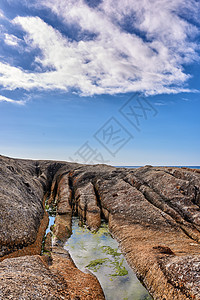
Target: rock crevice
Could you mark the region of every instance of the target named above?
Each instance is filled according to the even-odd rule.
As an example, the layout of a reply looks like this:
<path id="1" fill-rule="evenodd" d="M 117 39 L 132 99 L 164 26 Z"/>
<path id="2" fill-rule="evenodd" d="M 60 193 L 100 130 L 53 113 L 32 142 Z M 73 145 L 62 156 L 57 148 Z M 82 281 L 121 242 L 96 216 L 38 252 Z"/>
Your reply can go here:
<path id="1" fill-rule="evenodd" d="M 118 241 L 129 263 L 147 287 L 155 299 L 170 300 L 200 299 L 199 265 L 200 261 L 200 212 L 199 208 L 200 196 L 200 175 L 199 171 L 182 168 L 155 167 L 149 166 L 136 169 L 116 168 L 104 165 L 83 165 L 63 162 L 20 160 L 0 156 L 0 201 L 1 205 L 0 216 L 0 254 L 1 260 L 5 259 L 0 267 L 11 263 L 8 257 L 19 256 L 20 250 L 23 255 L 30 255 L 30 265 L 38 263 L 38 259 L 33 255 L 40 254 L 41 246 L 37 248 L 35 244 L 38 237 L 42 238 L 46 227 L 45 222 L 44 200 L 57 211 L 53 232 L 54 236 L 53 240 L 52 263 L 50 270 L 55 278 L 61 276 L 64 284 L 60 290 L 64 291 L 56 299 L 72 299 L 76 297 L 83 299 L 103 299 L 102 291 L 91 278 L 84 281 L 81 290 L 88 280 L 92 282 L 90 291 L 92 295 L 76 293 L 73 287 L 69 288 L 68 276 L 78 273 L 66 259 L 66 254 L 62 252 L 61 247 L 71 233 L 71 218 L 73 214 L 78 214 L 80 221 L 85 223 L 92 230 L 97 231 L 100 225 L 102 216 L 108 221 L 110 232 Z M 60 265 L 64 266 L 66 263 L 69 267 L 69 273 L 62 273 Z M 3 281 L 1 281 L 2 287 L 1 292 L 4 297 L 7 292 Z M 23 257 L 16 259 L 15 264 L 23 262 Z M 56 296 L 56 287 L 52 285 Z"/>

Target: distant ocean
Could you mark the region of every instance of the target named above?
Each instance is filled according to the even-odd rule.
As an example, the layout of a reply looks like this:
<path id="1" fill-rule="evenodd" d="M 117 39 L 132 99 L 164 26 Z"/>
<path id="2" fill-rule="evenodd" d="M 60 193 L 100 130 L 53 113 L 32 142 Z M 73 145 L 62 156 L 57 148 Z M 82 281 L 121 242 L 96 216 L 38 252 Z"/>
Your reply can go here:
<path id="1" fill-rule="evenodd" d="M 180 168 L 185 167 L 193 169 L 200 169 L 200 166 L 154 166 L 157 167 L 173 167 Z M 114 167 L 123 168 L 138 168 L 143 166 L 116 166 Z"/>

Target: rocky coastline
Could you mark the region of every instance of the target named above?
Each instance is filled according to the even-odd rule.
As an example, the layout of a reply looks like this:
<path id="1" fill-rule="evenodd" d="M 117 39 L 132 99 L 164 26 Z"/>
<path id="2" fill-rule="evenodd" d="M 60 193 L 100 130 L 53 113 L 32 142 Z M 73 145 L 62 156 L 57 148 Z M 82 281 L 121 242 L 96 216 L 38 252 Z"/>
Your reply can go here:
<path id="1" fill-rule="evenodd" d="M 105 165 L 84 165 L 73 163 L 50 161 L 39 161 L 16 159 L 0 156 L 0 262 L 0 299 L 105 299 L 99 282 L 93 275 L 84 273 L 77 269 L 69 255 L 61 246 L 71 234 L 71 218 L 74 214 L 78 215 L 81 223 L 86 223 L 89 229 L 93 231 L 97 231 L 101 223 L 101 218 L 107 220 L 110 231 L 117 240 L 130 265 L 155 299 L 170 300 L 200 299 L 200 171 L 184 168 L 160 167 L 145 166 L 137 169 L 117 168 Z M 48 223 L 48 215 L 45 209 L 45 205 L 55 210 L 56 214 L 52 242 L 50 234 L 46 237 L 45 251 L 41 254 L 43 240 Z"/>

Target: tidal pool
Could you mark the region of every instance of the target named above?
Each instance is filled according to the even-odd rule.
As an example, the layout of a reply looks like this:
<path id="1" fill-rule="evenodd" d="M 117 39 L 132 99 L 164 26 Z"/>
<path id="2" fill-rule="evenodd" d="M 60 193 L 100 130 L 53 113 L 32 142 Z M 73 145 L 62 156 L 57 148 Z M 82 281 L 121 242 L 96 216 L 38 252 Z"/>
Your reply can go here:
<path id="1" fill-rule="evenodd" d="M 77 267 L 83 272 L 90 271 L 97 277 L 101 285 L 107 300 L 148 300 L 153 299 L 145 288 L 140 282 L 133 271 L 129 266 L 125 258 L 118 248 L 118 244 L 116 240 L 112 238 L 109 232 L 107 224 L 103 223 L 97 233 L 93 233 L 85 227 L 79 227 L 79 222 L 78 218 L 72 218 L 72 227 L 73 233 L 66 243 L 64 247 L 70 254 Z"/>

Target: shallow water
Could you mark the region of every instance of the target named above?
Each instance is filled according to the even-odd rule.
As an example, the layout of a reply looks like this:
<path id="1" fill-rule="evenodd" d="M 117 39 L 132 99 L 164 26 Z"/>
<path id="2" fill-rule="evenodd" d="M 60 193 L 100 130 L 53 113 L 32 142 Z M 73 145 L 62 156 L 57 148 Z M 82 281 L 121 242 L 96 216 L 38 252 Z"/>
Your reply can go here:
<path id="1" fill-rule="evenodd" d="M 54 226 L 55 217 L 54 216 L 50 216 L 49 214 L 49 222 L 48 227 L 46 231 L 45 236 L 49 231 L 50 233 L 50 228 L 53 224 Z"/>
<path id="2" fill-rule="evenodd" d="M 148 292 L 138 279 L 127 263 L 124 257 L 120 252 L 117 241 L 111 237 L 107 226 L 104 222 L 97 233 L 92 233 L 85 227 L 78 227 L 78 218 L 73 218 L 72 225 L 73 233 L 66 243 L 64 248 L 68 250 L 77 267 L 82 271 L 85 272 L 89 270 L 97 277 L 102 287 L 107 300 L 148 300 L 152 299 Z"/>

